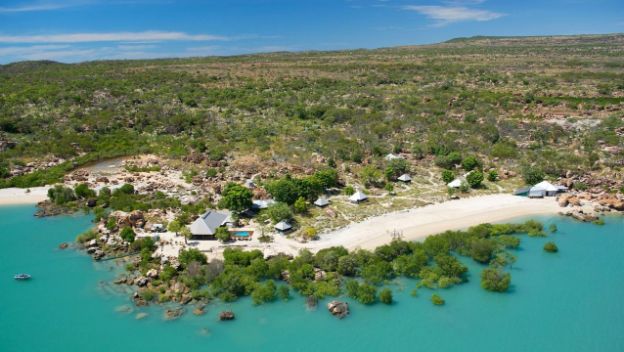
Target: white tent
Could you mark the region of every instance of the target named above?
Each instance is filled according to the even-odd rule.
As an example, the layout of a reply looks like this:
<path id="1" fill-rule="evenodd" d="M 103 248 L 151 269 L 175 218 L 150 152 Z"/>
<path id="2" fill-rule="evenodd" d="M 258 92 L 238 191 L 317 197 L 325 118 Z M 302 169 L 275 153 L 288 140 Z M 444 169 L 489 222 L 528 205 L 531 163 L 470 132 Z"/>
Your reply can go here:
<path id="1" fill-rule="evenodd" d="M 354 203 L 359 203 L 359 202 L 367 200 L 368 198 L 364 193 L 359 190 L 349 197 L 349 200 Z"/>
<path id="2" fill-rule="evenodd" d="M 401 175 L 398 179 L 400 181 L 404 182 L 408 183 L 406 182 L 411 182 L 412 180 L 411 176 L 407 174 L 405 174 Z"/>
<path id="3" fill-rule="evenodd" d="M 459 188 L 461 186 L 462 182 L 462 180 L 458 178 L 447 184 L 448 187 L 453 188 Z"/>
<path id="4" fill-rule="evenodd" d="M 292 227 L 288 222 L 284 221 L 281 221 L 275 225 L 274 228 L 280 232 L 284 232 L 288 231 L 293 228 Z"/>
<path id="5" fill-rule="evenodd" d="M 403 157 L 402 156 L 393 154 L 394 153 L 390 153 L 386 155 L 385 158 L 386 161 L 389 161 L 397 159 L 403 159 Z"/>
<path id="6" fill-rule="evenodd" d="M 314 202 L 314 206 L 315 205 L 319 207 L 324 207 L 328 205 L 329 205 L 329 201 L 325 196 L 321 196 Z"/>
<path id="7" fill-rule="evenodd" d="M 556 186 L 547 181 L 542 181 L 531 188 L 529 193 L 533 193 L 537 194 L 537 193 L 541 192 L 546 196 L 553 196 L 562 191 L 565 190 L 558 186 Z"/>

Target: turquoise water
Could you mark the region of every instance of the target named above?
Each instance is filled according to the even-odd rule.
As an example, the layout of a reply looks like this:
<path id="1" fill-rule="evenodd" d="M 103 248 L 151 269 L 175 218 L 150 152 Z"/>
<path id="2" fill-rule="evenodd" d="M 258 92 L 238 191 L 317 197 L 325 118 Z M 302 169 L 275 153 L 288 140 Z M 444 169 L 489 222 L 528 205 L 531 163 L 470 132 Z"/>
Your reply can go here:
<path id="1" fill-rule="evenodd" d="M 93 263 L 89 257 L 72 250 L 59 251 L 58 244 L 72 239 L 89 225 L 89 218 L 83 216 L 37 219 L 32 217 L 33 207 L 5 207 L 0 210 L 0 351 L 206 351 L 213 350 L 238 351 L 462 351 L 624 351 L 624 217 L 610 217 L 604 227 L 578 223 L 564 218 L 540 219 L 559 226 L 559 232 L 548 239 L 522 238 L 522 248 L 516 253 L 518 260 L 512 271 L 513 287 L 509 294 L 488 293 L 479 288 L 479 266 L 470 263 L 471 276 L 468 284 L 439 292 L 448 302 L 444 307 L 434 307 L 429 300 L 431 292 L 423 289 L 416 298 L 408 295 L 415 283 L 406 279 L 394 287 L 396 303 L 392 306 L 376 305 L 369 307 L 351 304 L 352 314 L 344 320 L 333 319 L 321 305 L 317 311 L 307 311 L 301 298 L 256 307 L 247 299 L 229 306 L 238 314 L 235 322 L 217 323 L 216 314 L 225 307 L 209 306 L 206 316 L 196 317 L 189 313 L 177 321 L 163 322 L 161 308 L 153 307 L 139 311 L 149 313 L 143 321 L 134 319 L 139 310 L 128 313 L 119 312 L 118 307 L 129 303 L 127 297 L 105 282 L 115 276 L 111 263 Z M 543 253 L 542 246 L 547 240 L 554 240 L 561 251 L 556 254 Z M 16 282 L 11 277 L 18 272 L 29 272 L 34 278 L 27 282 Z"/>
<path id="2" fill-rule="evenodd" d="M 252 234 L 248 231 L 236 231 L 232 233 L 234 234 L 232 235 L 239 237 L 248 237 Z"/>

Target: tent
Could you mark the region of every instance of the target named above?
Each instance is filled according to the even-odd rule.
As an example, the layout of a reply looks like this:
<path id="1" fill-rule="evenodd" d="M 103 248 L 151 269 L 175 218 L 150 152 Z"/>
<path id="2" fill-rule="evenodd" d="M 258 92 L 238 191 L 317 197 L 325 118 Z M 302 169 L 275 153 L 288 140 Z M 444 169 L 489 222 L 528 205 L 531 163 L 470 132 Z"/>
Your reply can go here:
<path id="1" fill-rule="evenodd" d="M 412 181 L 412 179 L 409 174 L 405 174 L 401 175 L 398 179 L 400 181 L 407 183 Z"/>
<path id="2" fill-rule="evenodd" d="M 328 205 L 329 205 L 329 201 L 326 197 L 322 196 L 321 196 L 314 202 L 314 206 L 315 205 L 319 207 L 324 207 Z"/>
<path id="3" fill-rule="evenodd" d="M 358 203 L 367 200 L 368 198 L 364 193 L 359 190 L 349 197 L 349 200 L 354 203 Z"/>

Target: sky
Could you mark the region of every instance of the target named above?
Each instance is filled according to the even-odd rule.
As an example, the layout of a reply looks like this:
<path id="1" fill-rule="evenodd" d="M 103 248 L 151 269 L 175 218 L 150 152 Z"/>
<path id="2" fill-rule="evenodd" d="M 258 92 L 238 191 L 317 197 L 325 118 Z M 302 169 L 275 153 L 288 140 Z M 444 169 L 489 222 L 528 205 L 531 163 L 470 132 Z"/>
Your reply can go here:
<path id="1" fill-rule="evenodd" d="M 0 64 L 26 60 L 53 60 L 63 62 L 77 62 L 107 59 L 133 59 L 247 54 L 261 52 L 353 49 L 436 43 L 457 37 L 480 35 L 514 36 L 521 35 L 554 35 L 624 33 L 624 0 L 219 0 L 0 0 Z"/>

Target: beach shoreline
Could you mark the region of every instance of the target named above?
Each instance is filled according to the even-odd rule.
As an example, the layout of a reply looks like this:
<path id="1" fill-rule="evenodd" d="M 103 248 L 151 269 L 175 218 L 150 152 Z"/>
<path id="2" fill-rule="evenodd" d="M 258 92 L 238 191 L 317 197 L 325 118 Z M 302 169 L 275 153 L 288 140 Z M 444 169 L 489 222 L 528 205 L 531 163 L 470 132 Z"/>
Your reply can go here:
<path id="1" fill-rule="evenodd" d="M 49 187 L 33 187 L 28 189 L 16 188 L 10 188 L 0 189 L 0 206 L 9 205 L 19 205 L 36 204 L 47 199 L 47 194 Z"/>
<path id="2" fill-rule="evenodd" d="M 315 252 L 329 247 L 342 246 L 349 250 L 364 249 L 371 250 L 393 241 L 393 234 L 400 234 L 400 238 L 407 241 L 421 241 L 430 236 L 450 230 L 459 230 L 485 223 L 497 223 L 528 216 L 557 215 L 561 210 L 555 198 L 533 199 L 506 194 L 496 194 L 494 195 L 484 195 L 443 202 L 375 216 L 320 235 L 318 239 L 303 243 L 281 235 L 275 235 L 271 243 L 261 243 L 255 239 L 248 242 L 236 242 L 225 245 L 215 241 L 194 241 L 191 246 L 217 258 L 221 256 L 224 249 L 230 247 L 238 247 L 248 250 L 260 249 L 266 257 L 282 253 L 297 256 L 300 250 L 305 249 Z M 180 248 L 172 247 L 160 254 L 175 255 Z"/>

